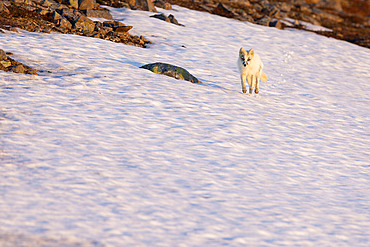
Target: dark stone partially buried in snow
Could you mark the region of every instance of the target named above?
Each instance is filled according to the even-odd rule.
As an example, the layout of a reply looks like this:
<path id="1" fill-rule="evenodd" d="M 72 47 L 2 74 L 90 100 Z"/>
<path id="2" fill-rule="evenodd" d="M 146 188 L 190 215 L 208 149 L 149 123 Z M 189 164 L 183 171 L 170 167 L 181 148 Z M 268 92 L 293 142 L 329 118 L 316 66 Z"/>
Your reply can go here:
<path id="1" fill-rule="evenodd" d="M 189 73 L 186 69 L 176 66 L 164 63 L 156 62 L 158 63 L 147 64 L 140 67 L 141 68 L 147 69 L 153 72 L 158 74 L 162 74 L 181 80 L 185 80 L 189 81 L 193 83 L 200 83 L 200 81 L 195 77 Z"/>

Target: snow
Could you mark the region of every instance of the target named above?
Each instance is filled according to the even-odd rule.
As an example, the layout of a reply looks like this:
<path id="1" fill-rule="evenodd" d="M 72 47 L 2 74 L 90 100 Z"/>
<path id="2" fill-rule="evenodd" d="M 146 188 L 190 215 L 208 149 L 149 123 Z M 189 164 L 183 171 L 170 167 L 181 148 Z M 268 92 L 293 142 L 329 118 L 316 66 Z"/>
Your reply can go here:
<path id="1" fill-rule="evenodd" d="M 0 72 L 1 97 L 0 116 L 0 237 L 0 245 L 6 245 L 6 239 L 22 239 L 29 244 L 53 239 L 56 246 L 154 246 L 368 246 L 370 241 L 370 166 L 369 162 L 370 64 L 370 50 L 349 43 L 298 30 L 280 30 L 238 21 L 174 6 L 173 11 L 159 10 L 167 15 L 172 13 L 185 28 L 149 17 L 153 13 L 110 8 L 114 19 L 135 27 L 129 32 L 146 37 L 154 43 L 145 49 L 83 36 L 21 32 L 0 34 L 1 49 L 14 53 L 13 58 L 44 72 L 37 76 Z M 260 84 L 260 94 L 251 96 L 242 93 L 236 62 L 240 46 L 255 49 L 263 61 L 268 82 Z M 164 62 L 184 67 L 204 83 L 195 85 L 138 68 L 152 62 Z"/>

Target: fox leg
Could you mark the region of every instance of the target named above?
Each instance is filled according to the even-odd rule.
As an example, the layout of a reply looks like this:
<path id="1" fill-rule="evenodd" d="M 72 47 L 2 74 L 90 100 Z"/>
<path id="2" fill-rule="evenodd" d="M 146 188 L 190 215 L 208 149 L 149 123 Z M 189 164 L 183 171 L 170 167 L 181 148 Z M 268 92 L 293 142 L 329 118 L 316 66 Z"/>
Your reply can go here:
<path id="1" fill-rule="evenodd" d="M 253 84 L 252 86 L 253 82 L 253 78 L 251 74 L 250 76 L 247 76 L 247 79 L 249 87 L 249 94 L 252 94 L 252 90 Z"/>
<path id="2" fill-rule="evenodd" d="M 246 76 L 247 75 L 243 74 L 241 76 L 242 92 L 245 93 L 246 93 Z"/>
<path id="3" fill-rule="evenodd" d="M 256 77 L 256 81 L 255 92 L 257 95 L 259 92 L 259 81 L 260 81 L 259 77 Z"/>

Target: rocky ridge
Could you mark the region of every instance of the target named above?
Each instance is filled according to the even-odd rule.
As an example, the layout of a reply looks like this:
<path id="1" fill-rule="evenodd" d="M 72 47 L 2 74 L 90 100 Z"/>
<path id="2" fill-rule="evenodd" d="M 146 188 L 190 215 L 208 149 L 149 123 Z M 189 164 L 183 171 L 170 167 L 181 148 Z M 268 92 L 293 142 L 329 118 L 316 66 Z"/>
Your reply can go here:
<path id="1" fill-rule="evenodd" d="M 0 29 L 14 31 L 16 32 L 18 28 L 34 32 L 44 32 L 48 33 L 52 31 L 70 34 L 80 35 L 104 39 L 112 41 L 141 47 L 145 47 L 150 42 L 141 36 L 133 36 L 128 32 L 132 27 L 117 21 L 113 21 L 111 15 L 107 9 L 102 8 L 93 0 L 58 0 L 59 2 L 52 0 L 0 0 Z M 108 20 L 103 22 L 90 20 L 90 17 L 104 18 Z"/>

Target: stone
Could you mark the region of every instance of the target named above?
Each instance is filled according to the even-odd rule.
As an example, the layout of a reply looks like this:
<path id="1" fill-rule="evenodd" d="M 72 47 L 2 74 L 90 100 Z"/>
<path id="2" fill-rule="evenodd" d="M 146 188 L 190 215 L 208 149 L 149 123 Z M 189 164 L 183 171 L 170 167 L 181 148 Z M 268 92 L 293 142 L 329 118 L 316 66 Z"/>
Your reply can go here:
<path id="1" fill-rule="evenodd" d="M 213 9 L 212 13 L 218 15 L 231 18 L 235 17 L 235 14 L 225 6 L 223 5 L 225 4 L 219 3 L 215 9 Z"/>
<path id="2" fill-rule="evenodd" d="M 46 15 L 50 13 L 50 9 L 46 8 L 39 8 L 35 11 L 38 13 L 42 15 Z"/>
<path id="3" fill-rule="evenodd" d="M 62 18 L 57 20 L 55 23 L 60 27 L 67 29 L 71 29 L 72 27 L 72 25 L 66 18 L 62 17 Z"/>
<path id="4" fill-rule="evenodd" d="M 151 17 L 155 18 L 168 22 L 172 23 L 177 25 L 184 26 L 184 25 L 178 23 L 178 22 L 175 17 L 171 14 L 167 17 L 165 14 L 161 13 L 162 14 L 156 14 L 149 17 Z"/>
<path id="5" fill-rule="evenodd" d="M 170 22 L 169 18 L 164 14 L 162 13 L 160 14 L 156 14 L 149 17 L 151 17 L 155 18 L 168 22 Z"/>
<path id="6" fill-rule="evenodd" d="M 25 73 L 26 71 L 25 67 L 22 65 L 14 65 L 16 66 L 12 66 L 10 70 L 11 71 L 15 73 Z"/>
<path id="7" fill-rule="evenodd" d="M 155 7 L 161 8 L 167 10 L 172 10 L 172 8 L 171 4 L 162 0 L 156 0 L 152 3 L 154 3 Z"/>
<path id="8" fill-rule="evenodd" d="M 257 23 L 257 24 L 265 26 L 269 26 L 269 24 L 271 20 L 272 19 L 268 16 L 265 16 L 255 22 Z"/>
<path id="9" fill-rule="evenodd" d="M 78 0 L 78 9 L 81 10 L 90 10 L 94 8 L 96 4 L 96 1 L 94 0 Z"/>
<path id="10" fill-rule="evenodd" d="M 153 63 L 151 64 L 147 64 L 140 67 L 141 68 L 147 69 L 153 72 L 158 74 L 162 74 L 175 78 L 179 80 L 185 80 L 189 81 L 193 83 L 200 83 L 200 81 L 195 77 L 189 73 L 186 69 L 176 66 L 164 63 Z"/>
<path id="11" fill-rule="evenodd" d="M 135 6 L 138 10 L 139 9 L 151 12 L 157 12 L 157 11 L 152 0 L 136 0 L 135 2 Z"/>
<path id="12" fill-rule="evenodd" d="M 278 20 L 273 20 L 269 22 L 269 26 L 271 27 L 275 27 L 279 29 L 283 29 L 283 27 L 282 23 Z"/>
<path id="13" fill-rule="evenodd" d="M 85 10 L 84 12 L 87 17 L 106 18 L 105 19 L 111 20 L 113 19 L 112 16 L 109 11 L 105 9 L 103 10 L 95 10 L 87 9 L 89 10 Z"/>
<path id="14" fill-rule="evenodd" d="M 315 2 L 315 7 L 322 9 L 327 9 L 331 10 L 338 11 L 338 12 L 343 11 L 341 4 L 341 0 L 319 0 Z"/>
<path id="15" fill-rule="evenodd" d="M 78 30 L 79 31 L 83 33 L 86 33 L 93 32 L 95 28 L 95 23 L 90 19 L 83 15 L 82 15 L 78 17 L 78 18 L 73 25 L 73 28 Z"/>
<path id="16" fill-rule="evenodd" d="M 0 2 L 0 12 L 4 12 L 9 14 L 10 13 L 8 9 L 4 3 L 2 2 Z"/>
<path id="17" fill-rule="evenodd" d="M 168 17 L 168 19 L 169 19 L 171 23 L 178 25 L 180 25 L 176 19 L 171 13 Z"/>
<path id="18" fill-rule="evenodd" d="M 0 60 L 5 60 L 7 57 L 6 52 L 4 50 L 0 49 Z"/>
<path id="19" fill-rule="evenodd" d="M 118 33 L 125 33 L 129 31 L 129 30 L 133 28 L 132 26 L 120 26 L 114 29 L 114 31 Z"/>
<path id="20" fill-rule="evenodd" d="M 2 60 L 1 62 L 0 60 L 0 64 L 5 68 L 7 68 L 11 66 L 11 62 L 10 61 Z"/>
<path id="21" fill-rule="evenodd" d="M 79 1 L 77 0 L 63 0 L 62 2 L 65 4 L 69 5 L 76 9 L 78 9 L 79 5 Z"/>

